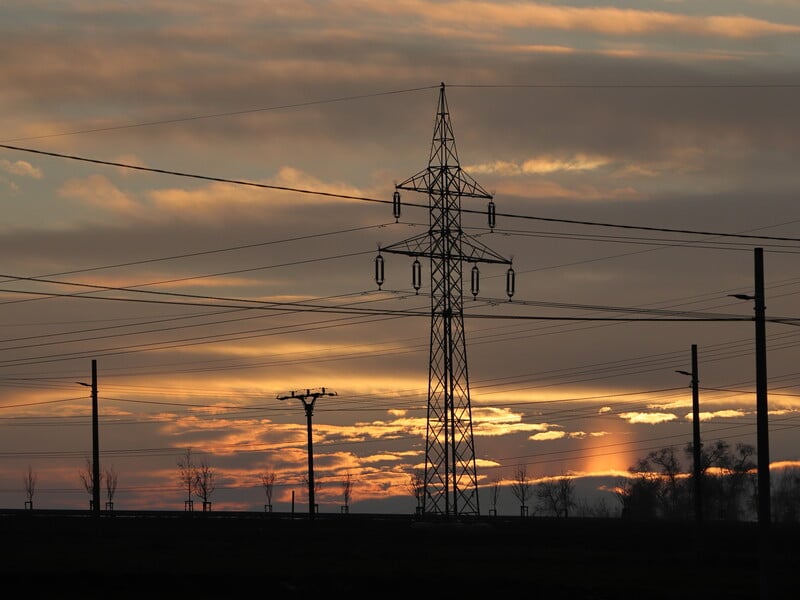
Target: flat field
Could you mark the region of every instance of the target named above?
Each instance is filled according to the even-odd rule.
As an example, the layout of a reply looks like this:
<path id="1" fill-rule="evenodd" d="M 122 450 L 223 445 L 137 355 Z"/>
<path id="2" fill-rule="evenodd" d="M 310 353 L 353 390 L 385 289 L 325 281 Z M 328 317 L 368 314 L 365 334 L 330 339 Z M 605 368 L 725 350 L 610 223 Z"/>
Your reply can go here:
<path id="1" fill-rule="evenodd" d="M 427 598 L 433 596 L 468 598 L 501 596 L 558 599 L 723 599 L 784 598 L 797 598 L 795 582 L 800 570 L 800 527 L 772 526 L 769 545 L 762 545 L 756 523 L 706 523 L 700 530 L 692 523 L 636 522 L 613 519 L 568 519 L 485 517 L 464 521 L 418 519 L 403 515 L 304 515 L 253 513 L 114 512 L 93 516 L 78 511 L 0 511 L 0 574 L 7 585 L 20 584 L 35 597 L 126 598 L 231 598 L 254 594 L 271 598 L 326 597 Z"/>

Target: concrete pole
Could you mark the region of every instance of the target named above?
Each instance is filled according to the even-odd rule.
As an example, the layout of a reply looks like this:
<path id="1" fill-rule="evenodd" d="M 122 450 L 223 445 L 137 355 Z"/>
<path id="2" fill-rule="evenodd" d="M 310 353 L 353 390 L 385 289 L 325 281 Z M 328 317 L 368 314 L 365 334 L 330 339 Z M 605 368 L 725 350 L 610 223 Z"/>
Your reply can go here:
<path id="1" fill-rule="evenodd" d="M 699 392 L 699 383 L 697 349 L 697 345 L 693 344 L 691 348 L 692 405 L 693 421 L 693 467 L 694 489 L 694 502 L 696 523 L 699 525 L 703 522 L 702 471 L 701 461 L 702 457 L 701 451 L 702 447 L 700 435 Z"/>
<path id="2" fill-rule="evenodd" d="M 92 363 L 92 433 L 93 459 L 92 463 L 92 485 L 93 503 L 92 510 L 94 515 L 99 515 L 100 511 L 100 470 L 99 447 L 99 429 L 98 406 L 97 367 L 97 361 L 93 358 Z"/>

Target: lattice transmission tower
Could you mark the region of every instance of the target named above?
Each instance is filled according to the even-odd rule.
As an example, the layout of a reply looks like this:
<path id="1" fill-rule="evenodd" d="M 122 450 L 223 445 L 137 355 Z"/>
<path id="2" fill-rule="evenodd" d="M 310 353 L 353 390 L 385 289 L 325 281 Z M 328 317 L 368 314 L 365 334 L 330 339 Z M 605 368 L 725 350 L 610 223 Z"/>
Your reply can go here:
<path id="1" fill-rule="evenodd" d="M 478 296 L 479 274 L 477 263 L 507 264 L 507 292 L 510 300 L 514 290 L 514 273 L 512 263 L 463 231 L 461 224 L 461 197 L 485 199 L 489 201 L 487 210 L 490 229 L 495 226 L 495 209 L 492 196 L 460 167 L 445 91 L 445 84 L 441 83 L 428 167 L 394 187 L 394 218 L 400 217 L 400 190 L 426 193 L 429 200 L 429 229 L 420 235 L 380 248 L 375 264 L 375 274 L 379 289 L 383 282 L 384 262 L 381 252 L 400 254 L 415 258 L 412 269 L 413 286 L 418 292 L 421 286 L 421 266 L 418 258 L 425 257 L 430 261 L 431 316 L 430 349 L 424 489 L 424 514 L 457 516 L 480 515 L 464 323 L 462 274 L 464 263 L 473 263 L 471 278 L 473 299 Z"/>

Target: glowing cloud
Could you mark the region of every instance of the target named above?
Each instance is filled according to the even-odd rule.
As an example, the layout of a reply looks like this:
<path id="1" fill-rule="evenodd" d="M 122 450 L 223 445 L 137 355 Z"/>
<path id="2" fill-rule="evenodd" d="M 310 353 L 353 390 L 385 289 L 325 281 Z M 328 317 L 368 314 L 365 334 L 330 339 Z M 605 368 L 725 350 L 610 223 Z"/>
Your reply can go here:
<path id="1" fill-rule="evenodd" d="M 550 440 L 561 439 L 567 436 L 566 432 L 560 431 L 545 431 L 547 432 L 538 433 L 531 436 L 527 439 L 534 441 L 546 441 Z"/>
<path id="2" fill-rule="evenodd" d="M 630 412 L 619 414 L 620 418 L 621 418 L 632 424 L 657 424 L 671 421 L 678 418 L 676 415 L 668 413 L 652 413 Z"/>
<path id="3" fill-rule="evenodd" d="M 733 418 L 742 417 L 746 415 L 745 411 L 734 409 L 723 410 L 710 412 L 700 412 L 699 417 L 701 421 L 709 421 L 713 419 L 724 418 Z M 691 421 L 693 418 L 692 412 L 685 415 L 685 419 Z"/>
<path id="4" fill-rule="evenodd" d="M 40 169 L 23 160 L 12 162 L 5 159 L 0 159 L 0 169 L 12 175 L 41 179 L 43 175 Z"/>
<path id="5" fill-rule="evenodd" d="M 495 174 L 505 176 L 536 175 L 570 171 L 592 171 L 609 164 L 611 160 L 604 157 L 596 157 L 582 154 L 578 154 L 570 158 L 565 158 L 542 156 L 531 158 L 520 163 L 500 160 L 490 163 L 467 166 L 466 171 L 480 174 Z"/>
<path id="6" fill-rule="evenodd" d="M 59 193 L 62 197 L 78 201 L 88 206 L 102 209 L 106 212 L 129 216 L 143 213 L 143 207 L 133 198 L 118 188 L 106 177 L 102 175 L 93 175 L 84 179 L 70 179 L 60 188 Z"/>
<path id="7" fill-rule="evenodd" d="M 648 10 L 623 9 L 610 7 L 570 7 L 545 4 L 516 2 L 500 4 L 485 2 L 457 1 L 432 4 L 418 0 L 408 0 L 378 5 L 372 1 L 361 4 L 372 11 L 416 16 L 430 24 L 447 23 L 451 28 L 457 25 L 467 28 L 540 28 L 567 31 L 587 31 L 619 36 L 635 36 L 663 32 L 701 36 L 713 36 L 729 38 L 748 38 L 772 35 L 794 34 L 800 31 L 800 27 L 781 24 L 744 16 L 696 16 Z"/>

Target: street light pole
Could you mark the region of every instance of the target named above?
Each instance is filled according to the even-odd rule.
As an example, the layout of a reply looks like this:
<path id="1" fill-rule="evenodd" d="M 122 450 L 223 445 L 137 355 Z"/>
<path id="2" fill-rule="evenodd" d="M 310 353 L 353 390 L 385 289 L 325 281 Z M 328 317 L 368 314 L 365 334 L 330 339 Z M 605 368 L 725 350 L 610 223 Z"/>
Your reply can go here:
<path id="1" fill-rule="evenodd" d="M 754 275 L 755 295 L 741 294 L 730 295 L 739 299 L 754 300 L 756 357 L 756 401 L 757 423 L 757 475 L 758 497 L 759 553 L 760 566 L 759 575 L 760 598 L 765 599 L 769 598 L 769 589 L 771 544 L 770 540 L 771 518 L 771 500 L 768 415 L 768 392 L 766 342 L 766 328 L 763 253 L 763 248 L 754 248 Z"/>
<path id="2" fill-rule="evenodd" d="M 769 532 L 771 520 L 769 430 L 768 425 L 768 387 L 767 376 L 766 331 L 764 280 L 763 248 L 754 248 L 754 272 L 755 294 L 731 294 L 738 299 L 754 300 L 755 325 L 756 365 L 756 404 L 757 426 L 757 475 L 758 497 L 758 522 L 763 532 Z"/>
<path id="3" fill-rule="evenodd" d="M 697 348 L 697 344 L 692 344 L 691 349 L 691 361 L 692 369 L 691 373 L 684 371 L 677 371 L 677 372 L 691 377 L 692 396 L 693 434 L 693 455 L 694 503 L 696 523 L 699 525 L 703 522 L 703 514 L 701 449 L 699 405 L 699 380 L 698 371 Z"/>
<path id="4" fill-rule="evenodd" d="M 334 392 L 329 392 L 323 387 L 321 391 L 313 392 L 307 389 L 305 394 L 296 394 L 294 390 L 287 396 L 278 396 L 278 400 L 284 400 L 292 398 L 298 398 L 302 403 L 305 411 L 307 423 L 308 468 L 309 518 L 313 520 L 315 512 L 315 492 L 314 473 L 313 450 L 312 421 L 313 409 L 317 399 L 321 396 L 333 396 L 338 395 Z"/>
<path id="5" fill-rule="evenodd" d="M 757 453 L 759 522 L 765 531 L 770 528 L 771 520 L 770 456 L 769 449 L 767 373 L 764 281 L 763 254 L 763 248 L 755 248 L 754 272 L 755 276 L 755 332 L 756 344 L 757 430 Z"/>
<path id="6" fill-rule="evenodd" d="M 92 508 L 92 512 L 95 516 L 100 514 L 100 471 L 99 448 L 99 429 L 98 406 L 97 367 L 97 362 L 94 358 L 91 363 L 92 371 L 91 396 L 92 400 Z M 83 382 L 75 382 L 81 385 L 88 387 L 90 386 Z"/>

